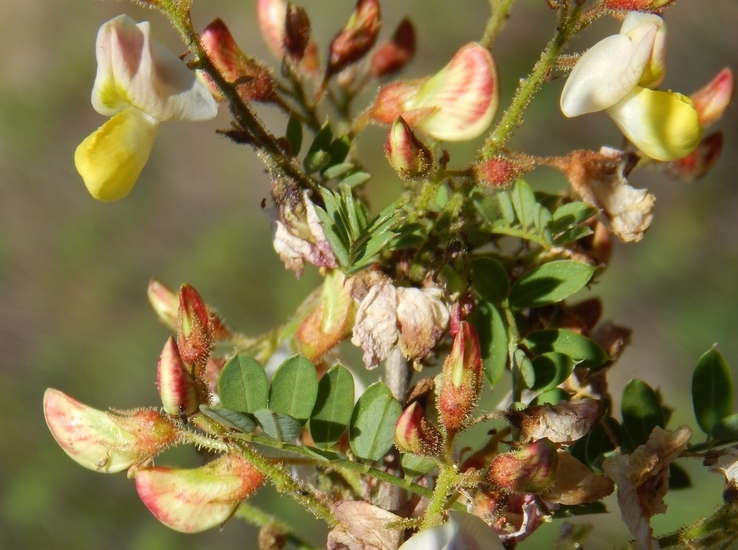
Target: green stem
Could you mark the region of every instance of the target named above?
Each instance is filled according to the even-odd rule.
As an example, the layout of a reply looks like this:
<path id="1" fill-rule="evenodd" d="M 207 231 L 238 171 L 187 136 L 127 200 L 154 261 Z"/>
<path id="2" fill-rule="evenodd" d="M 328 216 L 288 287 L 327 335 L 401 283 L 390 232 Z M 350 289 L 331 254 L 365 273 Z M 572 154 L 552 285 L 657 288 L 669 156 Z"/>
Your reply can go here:
<path id="1" fill-rule="evenodd" d="M 496 37 L 502 30 L 506 21 L 510 16 L 510 9 L 515 0 L 490 0 L 492 14 L 487 24 L 482 38 L 480 42 L 484 47 L 491 50 Z"/>
<path id="2" fill-rule="evenodd" d="M 455 492 L 461 481 L 461 476 L 456 470 L 455 465 L 442 465 L 440 471 L 432 497 L 426 511 L 423 521 L 422 530 L 427 529 L 442 524 L 444 520 L 443 513 L 447 507 L 450 495 Z"/>
<path id="3" fill-rule="evenodd" d="M 243 502 L 237 510 L 236 514 L 242 518 L 247 522 L 259 528 L 268 527 L 274 527 L 284 535 L 287 541 L 293 545 L 299 550 L 319 550 L 311 545 L 295 534 L 290 526 L 282 520 L 247 502 Z"/>

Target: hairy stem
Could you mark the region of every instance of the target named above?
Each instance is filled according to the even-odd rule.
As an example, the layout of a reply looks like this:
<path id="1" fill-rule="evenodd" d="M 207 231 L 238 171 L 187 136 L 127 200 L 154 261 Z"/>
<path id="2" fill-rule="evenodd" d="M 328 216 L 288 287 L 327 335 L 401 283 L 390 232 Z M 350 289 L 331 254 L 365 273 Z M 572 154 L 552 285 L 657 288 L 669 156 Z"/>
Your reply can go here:
<path id="1" fill-rule="evenodd" d="M 515 0 L 490 0 L 492 13 L 490 18 L 487 23 L 483 36 L 480 42 L 484 47 L 491 50 L 496 37 L 503 29 L 506 21 L 510 16 L 511 7 Z"/>

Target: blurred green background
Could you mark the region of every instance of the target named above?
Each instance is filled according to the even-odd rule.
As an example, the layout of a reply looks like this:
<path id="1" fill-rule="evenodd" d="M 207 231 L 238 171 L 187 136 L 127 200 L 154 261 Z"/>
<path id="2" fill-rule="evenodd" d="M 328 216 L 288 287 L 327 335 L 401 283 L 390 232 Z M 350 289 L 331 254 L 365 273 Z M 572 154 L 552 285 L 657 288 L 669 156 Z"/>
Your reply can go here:
<path id="1" fill-rule="evenodd" d="M 185 50 L 161 15 L 121 2 L 3 0 L 0 27 L 4 53 L 0 58 L 0 233 L 0 548 L 106 548 L 147 549 L 252 548 L 253 532 L 239 520 L 202 535 L 185 536 L 162 527 L 139 501 L 132 482 L 123 475 L 107 476 L 82 469 L 65 456 L 44 425 L 41 404 L 44 388 L 56 387 L 95 407 L 128 408 L 159 405 L 154 381 L 156 361 L 167 334 L 149 308 L 144 291 L 152 275 L 173 286 L 189 281 L 234 327 L 256 334 L 280 324 L 318 281 L 310 269 L 298 283 L 271 251 L 270 222 L 258 206 L 269 190 L 267 178 L 250 148 L 235 146 L 212 131 L 228 125 L 226 110 L 212 123 L 169 123 L 162 127 L 151 159 L 128 199 L 107 205 L 90 199 L 71 162 L 76 145 L 105 120 L 90 107 L 89 94 L 95 74 L 94 40 L 98 25 L 124 11 L 137 20 L 151 19 L 154 35 L 176 52 Z M 735 102 L 718 125 L 726 131 L 726 145 L 717 167 L 703 180 L 690 183 L 667 181 L 657 169 L 646 169 L 631 175 L 633 184 L 648 187 L 658 198 L 654 224 L 640 245 L 616 245 L 610 269 L 592 291 L 603 298 L 606 317 L 634 329 L 633 341 L 609 379 L 615 395 L 635 375 L 661 390 L 667 404 L 678 407 L 670 427 L 685 423 L 694 427 L 689 394 L 691 372 L 698 357 L 715 343 L 731 364 L 738 381 L 738 187 L 738 117 Z M 664 14 L 670 31 L 664 87 L 691 94 L 727 64 L 736 72 L 738 49 L 738 4 L 732 0 L 682 0 Z M 406 73 L 409 78 L 428 74 L 444 64 L 461 44 L 480 37 L 489 10 L 486 0 L 383 2 L 384 39 L 406 13 L 416 22 L 419 42 L 416 59 Z M 549 83 L 534 101 L 510 146 L 533 154 L 562 154 L 576 148 L 621 144 L 614 124 L 603 113 L 566 121 L 557 108 L 562 81 Z M 543 0 L 519 0 L 494 52 L 501 75 L 504 107 L 519 79 L 525 76 L 553 31 L 554 17 Z M 193 7 L 196 24 L 201 28 L 217 16 L 224 19 L 245 51 L 272 63 L 256 29 L 253 1 L 198 0 Z M 695 489 L 671 495 L 669 513 L 654 520 L 657 533 L 709 513 L 720 503 L 721 478 L 705 474 L 697 462 L 685 466 L 694 473 Z M 375 207 L 387 204 L 397 184 L 382 155 L 383 129 L 371 128 L 358 139 L 361 156 L 375 174 Z M 352 11 L 353 1 L 313 0 L 304 2 L 323 47 Z M 629 538 L 616 513 L 595 518 L 599 527 L 587 548 L 608 548 Z M 576 46 L 584 49 L 601 37 L 618 31 L 618 22 L 605 19 L 586 32 Z M 561 176 L 544 168 L 529 178 L 535 186 L 561 186 Z M 554 522 L 524 547 L 548 548 L 559 524 Z M 285 122 L 270 109 L 259 109 L 272 131 L 281 132 Z M 472 155 L 473 147 L 453 147 L 452 164 L 463 165 Z M 282 515 L 300 514 L 287 499 L 280 500 Z M 310 534 L 315 545 L 324 540 L 317 524 Z"/>

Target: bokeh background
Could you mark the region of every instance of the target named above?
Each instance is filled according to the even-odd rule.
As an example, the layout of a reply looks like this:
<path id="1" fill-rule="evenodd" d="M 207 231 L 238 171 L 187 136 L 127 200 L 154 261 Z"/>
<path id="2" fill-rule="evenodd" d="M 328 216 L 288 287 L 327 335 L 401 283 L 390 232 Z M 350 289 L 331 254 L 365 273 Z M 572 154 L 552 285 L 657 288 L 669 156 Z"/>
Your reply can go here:
<path id="1" fill-rule="evenodd" d="M 98 25 L 124 11 L 138 20 L 151 19 L 154 35 L 176 52 L 185 50 L 162 16 L 124 2 L 2 0 L 0 75 L 0 513 L 0 548 L 102 548 L 149 549 L 252 548 L 253 531 L 239 520 L 206 534 L 185 536 L 162 527 L 137 499 L 132 480 L 85 471 L 67 458 L 53 440 L 44 423 L 41 406 L 44 388 L 56 387 L 93 406 L 125 409 L 159 404 L 154 382 L 156 361 L 167 334 L 150 309 L 144 292 L 152 275 L 173 287 L 188 281 L 236 328 L 255 334 L 280 324 L 319 281 L 310 269 L 298 283 L 271 251 L 270 222 L 258 205 L 268 194 L 268 181 L 252 151 L 217 136 L 213 130 L 228 125 L 227 112 L 208 123 L 170 123 L 162 127 L 151 159 L 129 198 L 109 205 L 91 200 L 73 168 L 74 147 L 105 120 L 90 107 L 89 95 L 95 72 L 94 41 Z M 726 145 L 718 165 L 705 179 L 690 183 L 669 181 L 656 169 L 634 172 L 631 182 L 649 188 L 658 198 L 654 224 L 640 245 L 616 245 L 610 269 L 592 291 L 604 299 L 605 316 L 634 329 L 632 343 L 611 375 L 616 395 L 630 377 L 639 377 L 660 390 L 666 402 L 677 409 L 669 427 L 685 423 L 694 426 L 689 394 L 691 372 L 699 356 L 716 343 L 731 365 L 738 381 L 738 181 L 738 115 L 734 102 L 719 125 L 726 133 Z M 723 66 L 738 67 L 738 5 L 732 0 L 681 0 L 664 14 L 670 31 L 665 86 L 688 94 L 702 86 Z M 406 76 L 423 76 L 441 67 L 463 43 L 480 38 L 489 9 L 486 0 L 407 0 L 383 3 L 384 39 L 407 13 L 416 24 L 419 42 L 416 58 Z M 557 110 L 562 81 L 553 81 L 538 94 L 510 147 L 536 154 L 563 154 L 575 148 L 621 144 L 616 127 L 603 113 L 568 121 Z M 525 76 L 553 31 L 554 16 L 543 0 L 520 0 L 495 47 L 505 106 L 519 78 Z M 712 512 L 720 502 L 721 479 L 688 462 L 695 488 L 670 496 L 668 514 L 654 520 L 657 533 Z M 200 29 L 217 16 L 224 19 L 245 51 L 272 63 L 255 26 L 254 1 L 196 0 L 194 18 Z M 398 185 L 381 152 L 385 129 L 371 128 L 358 139 L 362 157 L 375 174 L 373 195 L 377 207 L 386 205 Z M 353 1 L 311 0 L 304 3 L 324 47 L 352 11 Z M 592 519 L 599 525 L 587 548 L 607 548 L 629 540 L 616 512 Z M 574 44 L 582 50 L 620 27 L 616 20 L 602 20 Z M 549 548 L 561 522 L 554 522 L 522 548 Z M 543 169 L 529 179 L 539 189 L 564 185 L 560 175 Z M 269 109 L 259 110 L 274 132 L 281 132 L 286 122 Z M 463 165 L 474 152 L 469 146 L 452 148 L 452 162 Z M 311 522 L 286 499 L 279 503 L 281 514 Z M 323 541 L 321 527 L 313 522 L 309 535 L 317 546 Z"/>

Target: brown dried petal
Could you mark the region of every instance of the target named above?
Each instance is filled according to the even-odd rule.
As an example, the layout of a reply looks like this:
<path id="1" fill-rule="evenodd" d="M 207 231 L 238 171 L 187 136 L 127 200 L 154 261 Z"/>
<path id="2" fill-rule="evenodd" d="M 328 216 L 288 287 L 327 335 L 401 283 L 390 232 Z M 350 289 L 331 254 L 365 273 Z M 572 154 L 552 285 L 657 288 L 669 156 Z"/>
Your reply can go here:
<path id="1" fill-rule="evenodd" d="M 400 521 L 400 517 L 367 502 L 355 501 L 339 501 L 334 505 L 332 513 L 341 523 L 328 534 L 327 550 L 397 550 L 402 540 L 403 529 L 387 529 L 386 525 L 390 523 Z"/>
<path id="2" fill-rule="evenodd" d="M 584 398 L 580 400 L 560 403 L 556 405 L 547 404 L 536 406 L 520 411 L 510 411 L 505 414 L 507 421 L 512 425 L 520 430 L 524 438 L 530 440 L 540 439 L 546 437 L 555 443 L 564 444 L 569 444 L 589 433 L 592 428 L 600 419 L 602 415 L 602 403 L 597 400 Z"/>
<path id="3" fill-rule="evenodd" d="M 596 502 L 612 493 L 614 489 L 614 483 L 610 478 L 598 475 L 593 472 L 568 452 L 563 450 L 558 450 L 558 463 L 553 482 L 540 496 L 547 502 L 556 504 L 573 505 L 578 505 Z"/>
<path id="4" fill-rule="evenodd" d="M 669 465 L 685 448 L 691 436 L 691 430 L 684 425 L 671 432 L 655 426 L 646 444 L 638 447 L 630 454 L 605 459 L 602 466 L 605 472 L 618 486 L 617 496 L 622 518 L 636 539 L 636 548 L 642 550 L 658 549 L 658 544 L 653 538 L 649 521 L 652 516 L 666 511 L 666 505 L 663 500 L 668 488 Z"/>
<path id="5" fill-rule="evenodd" d="M 438 340 L 447 328 L 449 320 L 449 314 L 443 299 L 443 291 L 438 288 L 427 288 L 423 289 L 411 288 L 397 288 L 397 316 L 400 332 L 398 345 L 405 356 L 410 359 L 422 359 L 434 348 Z"/>

